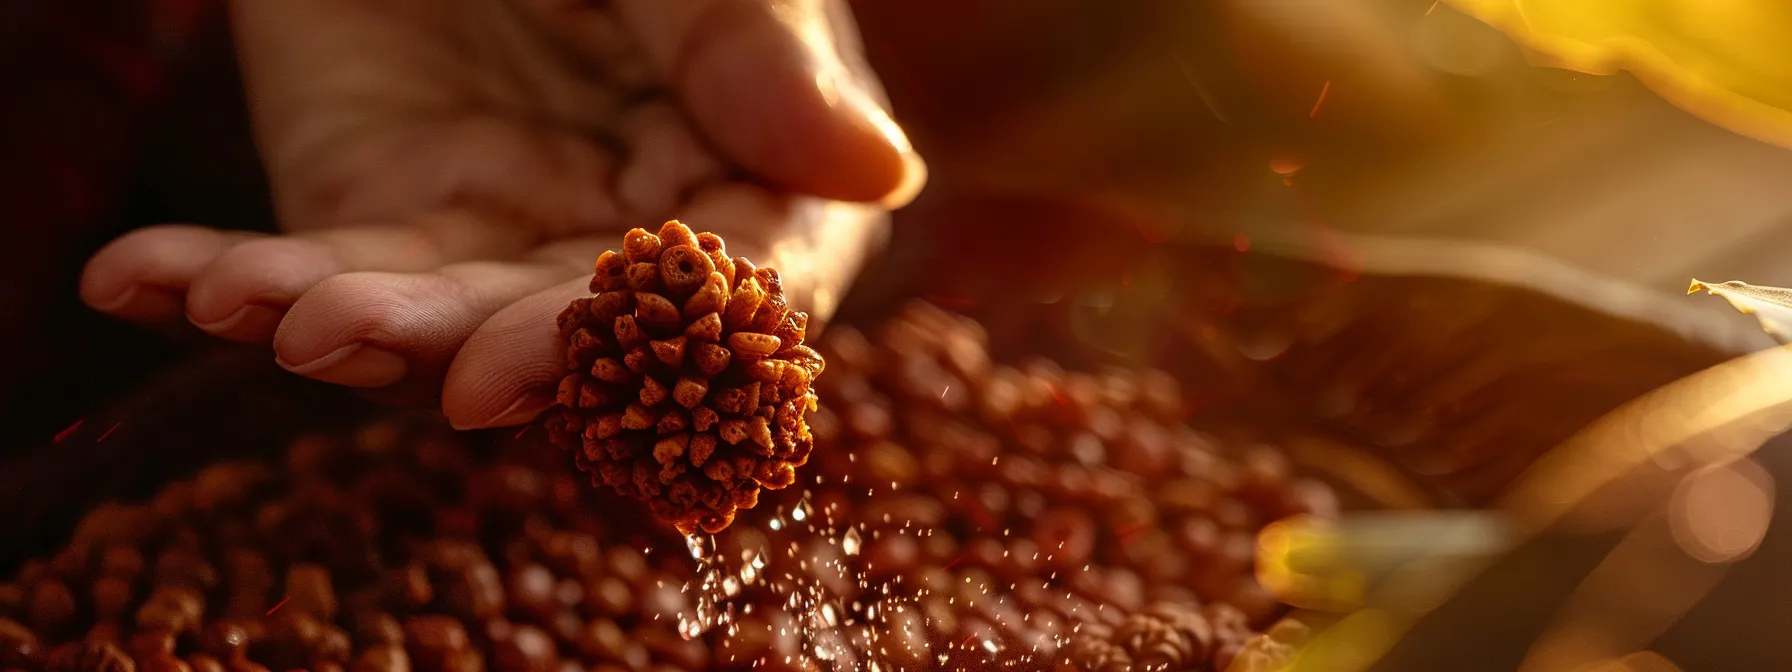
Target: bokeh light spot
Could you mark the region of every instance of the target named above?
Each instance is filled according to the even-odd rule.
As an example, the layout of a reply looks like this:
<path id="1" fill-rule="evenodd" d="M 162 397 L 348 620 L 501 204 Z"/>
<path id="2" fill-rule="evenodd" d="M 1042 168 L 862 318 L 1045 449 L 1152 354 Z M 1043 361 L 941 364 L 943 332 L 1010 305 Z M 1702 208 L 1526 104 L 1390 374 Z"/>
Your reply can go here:
<path id="1" fill-rule="evenodd" d="M 1772 476 L 1756 463 L 1747 459 L 1699 469 L 1681 481 L 1669 503 L 1669 517 L 1675 542 L 1689 555 L 1704 562 L 1717 563 L 1733 562 L 1747 556 L 1757 547 L 1764 536 L 1771 518 L 1774 497 Z"/>

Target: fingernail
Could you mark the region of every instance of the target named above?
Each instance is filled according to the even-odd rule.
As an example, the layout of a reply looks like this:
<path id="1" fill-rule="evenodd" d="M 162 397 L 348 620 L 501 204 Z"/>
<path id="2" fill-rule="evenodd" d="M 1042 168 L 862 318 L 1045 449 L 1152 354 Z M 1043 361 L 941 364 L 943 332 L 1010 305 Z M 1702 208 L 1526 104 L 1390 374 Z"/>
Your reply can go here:
<path id="1" fill-rule="evenodd" d="M 132 285 L 125 290 L 107 300 L 89 300 L 88 305 L 99 312 L 125 319 L 178 322 L 184 310 L 185 296 L 184 292 L 177 293 L 152 286 Z"/>
<path id="2" fill-rule="evenodd" d="M 902 155 L 905 166 L 903 180 L 897 188 L 880 200 L 879 204 L 888 209 L 896 209 L 908 205 L 921 193 L 927 182 L 928 170 L 926 165 L 919 155 L 913 152 L 907 152 Z"/>
<path id="3" fill-rule="evenodd" d="M 887 109 L 862 86 L 856 78 L 849 78 L 840 88 L 841 100 L 849 107 L 878 135 L 884 139 L 901 157 L 903 168 L 901 179 L 893 190 L 878 200 L 879 205 L 892 209 L 905 206 L 916 198 L 926 184 L 928 172 L 925 162 L 914 149 L 906 134 L 891 116 Z"/>
<path id="4" fill-rule="evenodd" d="M 549 400 L 530 395 L 526 395 L 515 401 L 507 408 L 483 421 L 463 423 L 450 418 L 450 426 L 457 430 L 468 430 L 519 425 L 531 421 L 553 403 Z"/>
<path id="5" fill-rule="evenodd" d="M 285 315 L 286 310 L 258 304 L 245 304 L 232 314 L 220 320 L 209 322 L 205 322 L 195 319 L 189 314 L 188 319 L 198 328 L 216 336 L 249 342 L 265 342 L 274 334 Z"/>
<path id="6" fill-rule="evenodd" d="M 140 286 L 133 284 L 126 287 L 125 290 L 109 299 L 101 300 L 88 300 L 89 306 L 98 311 L 110 313 L 119 311 L 130 304 L 137 296 Z"/>
<path id="7" fill-rule="evenodd" d="M 358 388 L 375 388 L 387 386 L 402 380 L 408 371 L 408 364 L 404 358 L 387 350 L 363 344 L 355 343 L 338 349 L 320 358 L 302 363 L 294 364 L 277 357 L 276 362 L 283 368 L 293 373 L 324 382 Z"/>
<path id="8" fill-rule="evenodd" d="M 913 147 L 906 134 L 891 116 L 883 104 L 873 97 L 864 85 L 855 76 L 844 76 L 838 83 L 838 94 L 844 104 L 848 106 L 894 149 L 906 155 L 914 154 Z"/>

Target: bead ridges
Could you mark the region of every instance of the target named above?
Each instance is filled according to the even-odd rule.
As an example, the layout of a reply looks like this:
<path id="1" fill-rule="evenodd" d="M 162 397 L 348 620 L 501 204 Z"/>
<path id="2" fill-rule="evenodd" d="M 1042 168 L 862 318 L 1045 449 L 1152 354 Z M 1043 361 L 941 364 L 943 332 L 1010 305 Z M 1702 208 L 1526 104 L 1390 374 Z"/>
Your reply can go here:
<path id="1" fill-rule="evenodd" d="M 654 514 L 685 533 L 722 531 L 731 524 L 738 510 L 755 507 L 761 489 L 781 489 L 795 482 L 795 469 L 806 464 L 814 443 L 805 416 L 817 406 L 811 385 L 825 365 L 820 355 L 804 344 L 808 315 L 788 308 L 779 274 L 772 268 L 757 267 L 743 257 L 728 258 L 723 239 L 711 233 L 697 233 L 675 220 L 653 233 L 637 228 L 625 235 L 622 252 L 606 251 L 596 262 L 590 297 L 573 300 L 558 318 L 565 345 L 566 371 L 557 391 L 555 407 L 542 417 L 551 441 L 574 454 L 576 463 L 597 484 L 647 502 Z"/>

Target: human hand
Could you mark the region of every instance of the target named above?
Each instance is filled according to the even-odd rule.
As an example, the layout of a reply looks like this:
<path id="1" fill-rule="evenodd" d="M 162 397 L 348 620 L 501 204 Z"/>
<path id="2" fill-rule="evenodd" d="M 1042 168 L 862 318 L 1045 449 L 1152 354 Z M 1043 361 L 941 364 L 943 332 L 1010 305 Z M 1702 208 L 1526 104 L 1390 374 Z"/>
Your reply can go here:
<path id="1" fill-rule="evenodd" d="M 82 298 L 100 311 L 146 324 L 187 321 L 221 338 L 272 344 L 279 364 L 296 373 L 403 402 L 440 401 L 451 422 L 466 428 L 523 423 L 548 404 L 558 362 L 554 315 L 573 297 L 583 295 L 593 260 L 628 228 L 679 218 L 725 237 L 730 251 L 783 270 L 793 305 L 824 319 L 865 253 L 883 231 L 886 210 L 914 197 L 926 172 L 881 103 L 881 93 L 860 56 L 851 22 L 840 0 L 429 0 L 266 2 L 241 0 L 230 7 L 257 136 L 283 234 L 265 236 L 187 225 L 160 225 L 129 234 L 94 255 L 82 281 Z"/>

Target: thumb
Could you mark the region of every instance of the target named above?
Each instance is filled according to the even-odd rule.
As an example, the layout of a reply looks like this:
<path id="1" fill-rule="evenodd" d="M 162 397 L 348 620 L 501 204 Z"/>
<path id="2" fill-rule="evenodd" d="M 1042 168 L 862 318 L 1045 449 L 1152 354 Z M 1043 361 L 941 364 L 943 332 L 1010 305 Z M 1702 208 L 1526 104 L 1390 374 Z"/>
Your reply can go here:
<path id="1" fill-rule="evenodd" d="M 895 208 L 911 200 L 924 182 L 926 169 L 882 101 L 880 88 L 856 55 L 857 37 L 845 16 L 845 5 L 835 0 L 619 0 L 614 4 L 623 23 L 635 34 L 650 61 L 683 100 L 697 124 L 726 156 L 776 186 L 836 200 L 882 203 Z M 842 47 L 854 57 L 842 58 Z"/>

